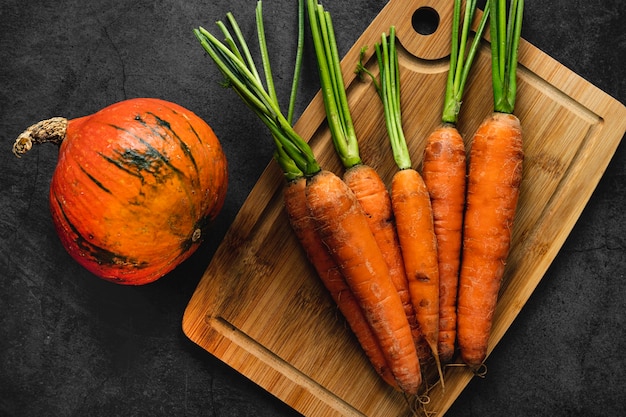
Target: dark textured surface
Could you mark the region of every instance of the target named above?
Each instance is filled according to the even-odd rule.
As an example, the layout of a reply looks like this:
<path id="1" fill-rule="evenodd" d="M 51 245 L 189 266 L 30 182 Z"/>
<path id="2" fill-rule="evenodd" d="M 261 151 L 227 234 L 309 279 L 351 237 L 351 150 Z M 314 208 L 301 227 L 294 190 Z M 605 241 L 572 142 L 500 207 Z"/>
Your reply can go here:
<path id="1" fill-rule="evenodd" d="M 83 2 L 65 0 L 57 2 L 4 0 L 0 6 L 0 236 L 0 416 L 296 416 L 292 410 L 187 340 L 181 330 L 182 313 L 215 249 L 247 195 L 271 157 L 271 144 L 263 127 L 232 92 L 219 87 L 217 73 L 193 37 L 191 29 L 200 24 L 212 29 L 214 22 L 233 10 L 243 27 L 252 29 L 255 1 L 185 1 L 155 0 Z M 210 124 L 221 139 L 231 167 L 228 200 L 213 229 L 213 236 L 188 262 L 160 281 L 144 287 L 124 287 L 100 281 L 69 259 L 54 232 L 48 209 L 47 192 L 57 153 L 53 146 L 41 146 L 18 161 L 11 153 L 12 140 L 30 123 L 53 116 L 77 117 L 94 112 L 113 102 L 137 96 L 152 96 L 174 101 L 196 112 Z M 487 378 L 473 380 L 449 412 L 449 416 L 623 416 L 626 402 L 625 327 L 626 216 L 626 144 L 622 143 L 577 225 L 534 294 L 490 358 Z M 622 0 L 555 0 L 527 2 L 524 38 L 616 98 L 625 103 L 626 3 Z M 294 1 L 265 1 L 266 26 L 281 97 L 287 97 L 291 76 L 295 36 Z M 330 2 L 343 54 L 387 2 L 380 0 Z M 311 54 L 306 58 L 297 111 L 300 115 L 318 87 Z"/>

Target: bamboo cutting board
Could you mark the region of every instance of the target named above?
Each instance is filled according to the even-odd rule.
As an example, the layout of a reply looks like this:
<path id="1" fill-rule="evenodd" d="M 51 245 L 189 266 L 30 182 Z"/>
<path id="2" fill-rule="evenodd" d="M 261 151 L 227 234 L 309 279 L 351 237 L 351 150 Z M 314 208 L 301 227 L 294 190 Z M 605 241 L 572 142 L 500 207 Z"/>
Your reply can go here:
<path id="1" fill-rule="evenodd" d="M 282 204 L 283 177 L 278 167 L 271 161 L 239 212 L 192 297 L 183 317 L 183 330 L 190 339 L 304 415 L 311 416 L 407 416 L 412 414 L 405 398 L 380 381 L 306 259 L 290 229 Z M 525 157 L 524 174 L 512 243 L 489 347 L 494 348 L 528 299 L 559 250 L 587 202 L 626 130 L 626 107 L 522 39 L 519 56 L 517 114 L 523 124 Z M 400 48 L 403 116 L 405 131 L 414 163 L 419 170 L 426 135 L 439 124 L 448 65 L 452 3 L 433 0 L 391 0 L 341 61 L 363 160 L 376 168 L 388 183 L 395 170 L 382 115 L 382 107 L 370 82 L 358 80 L 353 73 L 362 46 L 370 46 L 366 59 L 369 69 L 377 73 L 372 47 L 392 24 L 396 26 Z M 489 47 L 486 41 L 475 61 L 458 125 L 461 132 L 468 138 L 492 108 Z M 326 125 L 322 100 L 318 93 L 296 124 L 296 130 L 309 141 L 322 167 L 342 173 Z M 436 384 L 429 392 L 430 401 L 423 410 L 443 415 L 473 376 L 463 367 L 448 367 L 445 372 L 446 390 Z M 436 11 L 441 23 L 432 35 L 419 35 L 412 26 L 412 16 L 425 8 Z"/>

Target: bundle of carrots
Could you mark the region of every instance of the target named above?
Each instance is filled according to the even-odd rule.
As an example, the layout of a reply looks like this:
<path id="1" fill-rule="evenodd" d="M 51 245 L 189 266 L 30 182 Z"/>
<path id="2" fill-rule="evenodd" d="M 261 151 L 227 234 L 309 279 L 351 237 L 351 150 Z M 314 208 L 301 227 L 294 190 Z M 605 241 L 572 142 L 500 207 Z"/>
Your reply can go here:
<path id="1" fill-rule="evenodd" d="M 498 178 L 517 178 L 515 185 L 519 186 L 521 142 L 510 146 L 511 157 L 506 156 L 491 143 L 505 141 L 493 137 L 497 129 L 482 126 L 474 139 L 470 156 L 467 203 L 465 199 L 465 152 L 463 141 L 455 127 L 465 81 L 489 15 L 498 16 L 491 28 L 491 38 L 499 40 L 503 1 L 489 0 L 467 58 L 464 51 L 477 1 L 466 1 L 465 23 L 459 37 L 461 1 L 455 0 L 452 56 L 441 129 L 431 135 L 425 156 L 423 177 L 412 167 L 401 125 L 399 67 L 393 26 L 388 39 L 384 33 L 376 49 L 381 81 L 376 86 L 382 100 L 391 144 L 398 167 L 389 191 L 375 170 L 362 162 L 347 102 L 330 14 L 315 0 L 306 0 L 326 113 L 333 143 L 345 170 L 343 178 L 319 166 L 311 149 L 292 127 L 293 104 L 302 49 L 304 4 L 300 0 L 298 53 L 288 116 L 282 114 L 273 83 L 263 28 L 261 1 L 257 2 L 257 26 L 265 79 L 261 79 L 245 40 L 232 14 L 227 15 L 230 29 L 221 20 L 217 24 L 225 38 L 223 43 L 202 27 L 193 30 L 200 43 L 241 98 L 268 127 L 275 144 L 275 159 L 285 174 L 284 202 L 288 219 L 308 258 L 344 316 L 376 371 L 390 385 L 408 395 L 417 395 L 422 385 L 422 363 L 431 355 L 435 358 L 443 382 L 440 363 L 451 360 L 455 349 L 455 330 L 458 322 L 458 339 L 463 359 L 474 369 L 485 357 L 466 353 L 477 351 L 473 326 L 481 312 L 476 303 L 483 294 L 488 281 L 497 281 L 506 252 L 496 255 L 497 262 L 487 263 L 485 249 L 493 246 L 487 239 L 500 239 L 502 252 L 509 249 L 501 225 L 510 228 L 516 199 L 489 195 L 493 188 L 498 194 L 504 186 L 495 184 L 496 175 L 477 171 L 490 163 L 480 160 L 494 151 L 501 161 L 510 161 L 511 172 L 499 172 Z M 503 85 L 506 98 L 498 96 L 491 120 L 512 120 L 516 53 L 519 25 L 510 25 L 512 32 L 504 35 L 506 48 L 493 47 L 494 84 L 505 73 Z M 441 170 L 456 171 L 456 194 L 450 195 L 441 192 Z M 502 222 L 498 233 L 484 234 L 480 221 L 500 215 L 504 210 L 508 217 L 496 219 Z M 522 0 L 513 0 L 511 16 L 521 23 Z M 454 206 L 457 213 L 451 220 L 442 214 L 442 206 Z M 457 140 L 456 144 L 446 145 L 448 138 Z M 503 52 L 513 55 L 501 60 Z M 459 280 L 458 309 L 456 291 Z M 495 63 L 504 64 L 502 72 Z M 463 264 L 458 263 L 462 250 Z"/>
<path id="2" fill-rule="evenodd" d="M 448 362 L 453 358 L 457 344 L 464 363 L 476 372 L 486 358 L 494 311 L 508 253 L 522 175 L 523 150 L 520 120 L 513 114 L 516 92 L 516 67 L 523 11 L 523 0 L 512 0 L 507 14 L 506 0 L 487 0 L 485 9 L 467 54 L 465 48 L 476 7 L 476 0 L 466 2 L 463 25 L 461 25 L 461 1 L 455 0 L 450 64 L 441 125 L 427 137 L 423 161 L 422 176 L 412 167 L 401 125 L 400 90 L 393 30 L 388 45 L 383 33 L 381 45 L 376 45 L 381 81 L 377 88 L 382 100 L 392 149 L 399 170 L 392 179 L 391 198 L 395 223 L 410 290 L 420 330 L 438 363 Z M 468 165 L 464 140 L 456 127 L 465 85 L 473 61 L 488 20 L 490 24 L 494 111 L 480 126 L 472 138 Z M 360 71 L 368 71 L 360 64 Z"/>
<path id="3" fill-rule="evenodd" d="M 416 395 L 421 384 L 420 368 L 412 336 L 400 297 L 389 276 L 389 269 L 369 227 L 366 215 L 354 193 L 340 177 L 318 165 L 309 146 L 293 129 L 290 121 L 281 113 L 272 83 L 263 36 L 259 36 L 266 77 L 266 87 L 255 69 L 250 53 L 233 16 L 228 14 L 229 22 L 235 34 L 234 38 L 223 22 L 217 22 L 226 39 L 226 45 L 202 28 L 195 29 L 195 33 L 201 44 L 248 106 L 255 112 L 271 131 L 276 147 L 275 156 L 288 181 L 284 194 L 286 210 L 291 224 L 310 260 L 354 332 L 375 369 L 386 382 L 409 395 Z M 261 2 L 257 2 L 257 23 L 262 34 Z M 329 29 L 328 21 L 324 19 L 325 30 Z M 309 2 L 309 12 L 316 8 Z"/>
<path id="4" fill-rule="evenodd" d="M 308 0 L 308 6 L 311 30 L 319 70 L 321 89 L 332 141 L 345 170 L 343 180 L 354 194 L 358 203 L 366 215 L 367 228 L 362 232 L 374 235 L 370 250 L 382 252 L 384 268 L 387 272 L 381 271 L 373 282 L 391 282 L 394 295 L 399 297 L 403 311 L 397 310 L 389 320 L 395 320 L 397 328 L 394 333 L 406 336 L 408 330 L 410 337 L 403 339 L 402 356 L 411 359 L 395 365 L 396 361 L 391 357 L 387 357 L 391 367 L 411 367 L 414 371 L 414 379 L 421 380 L 421 366 L 418 361 L 426 358 L 428 351 L 422 346 L 423 336 L 419 329 L 419 321 L 406 272 L 398 235 L 393 220 L 394 216 L 391 197 L 384 182 L 376 170 L 362 161 L 359 154 L 359 147 L 348 104 L 340 66 L 331 16 L 317 0 Z"/>

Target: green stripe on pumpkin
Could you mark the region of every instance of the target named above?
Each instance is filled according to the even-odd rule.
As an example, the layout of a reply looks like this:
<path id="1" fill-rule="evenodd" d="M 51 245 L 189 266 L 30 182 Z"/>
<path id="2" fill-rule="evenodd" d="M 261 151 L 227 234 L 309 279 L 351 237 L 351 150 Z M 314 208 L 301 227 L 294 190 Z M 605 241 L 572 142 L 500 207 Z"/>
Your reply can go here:
<path id="1" fill-rule="evenodd" d="M 120 254 L 111 251 L 94 244 L 79 231 L 79 230 L 70 220 L 55 192 L 53 192 L 54 200 L 57 205 L 65 223 L 77 237 L 74 241 L 82 252 L 85 252 L 88 257 L 93 259 L 97 263 L 115 266 L 130 266 L 138 269 L 150 266 L 147 262 L 140 262 L 136 259 Z"/>
<path id="2" fill-rule="evenodd" d="M 80 170 L 93 182 L 101 189 L 106 192 L 110 194 L 112 194 L 110 190 L 107 188 L 97 179 L 91 174 L 84 169 L 84 167 L 79 165 Z"/>

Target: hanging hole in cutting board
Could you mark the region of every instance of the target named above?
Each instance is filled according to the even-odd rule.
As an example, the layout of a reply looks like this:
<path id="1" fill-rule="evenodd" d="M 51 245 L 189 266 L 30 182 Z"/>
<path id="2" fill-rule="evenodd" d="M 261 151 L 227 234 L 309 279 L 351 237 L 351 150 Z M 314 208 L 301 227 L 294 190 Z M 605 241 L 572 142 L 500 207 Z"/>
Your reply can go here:
<path id="1" fill-rule="evenodd" d="M 414 13 L 412 17 L 412 25 L 414 30 L 418 33 L 425 36 L 431 35 L 436 32 L 440 22 L 440 17 L 437 11 L 433 8 L 424 6 L 417 9 Z"/>
<path id="2" fill-rule="evenodd" d="M 409 53 L 417 58 L 429 61 L 436 61 L 444 59 L 450 55 L 450 47 L 451 25 L 453 14 L 453 2 L 437 0 L 399 0 L 388 3 L 398 8 L 389 12 L 396 15 L 394 22 L 398 37 Z"/>

